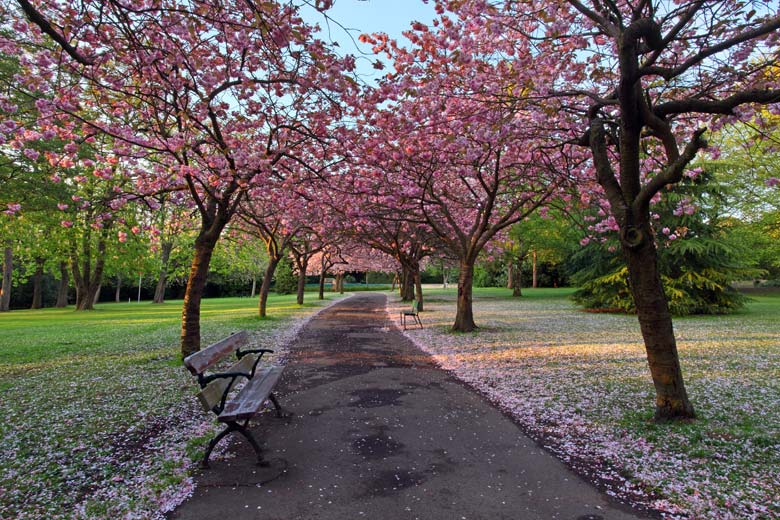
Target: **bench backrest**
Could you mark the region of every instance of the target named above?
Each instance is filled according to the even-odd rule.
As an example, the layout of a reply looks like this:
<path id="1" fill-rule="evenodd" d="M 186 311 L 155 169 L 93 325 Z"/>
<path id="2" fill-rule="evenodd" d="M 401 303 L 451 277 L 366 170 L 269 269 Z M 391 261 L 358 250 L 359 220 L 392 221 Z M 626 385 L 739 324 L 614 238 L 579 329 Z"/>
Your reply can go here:
<path id="1" fill-rule="evenodd" d="M 249 339 L 246 331 L 240 331 L 230 336 L 186 357 L 183 362 L 189 371 L 194 375 L 199 375 L 212 366 L 218 363 L 226 357 L 248 343 Z"/>
<path id="2" fill-rule="evenodd" d="M 249 342 L 247 331 L 239 331 L 226 338 L 207 347 L 185 358 L 183 362 L 192 374 L 199 376 Z M 233 378 L 219 378 L 210 382 L 196 395 L 205 411 L 212 410 L 219 413 L 224 404 L 225 392 L 233 385 Z M 249 354 L 244 356 L 227 369 L 227 373 L 251 373 L 258 355 Z"/>

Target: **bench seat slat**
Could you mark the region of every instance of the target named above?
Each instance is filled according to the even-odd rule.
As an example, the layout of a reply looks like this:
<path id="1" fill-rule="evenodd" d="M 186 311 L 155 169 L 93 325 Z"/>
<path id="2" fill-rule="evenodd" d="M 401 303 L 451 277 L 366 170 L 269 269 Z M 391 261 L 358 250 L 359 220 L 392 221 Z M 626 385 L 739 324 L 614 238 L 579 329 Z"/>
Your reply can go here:
<path id="1" fill-rule="evenodd" d="M 283 367 L 275 366 L 258 370 L 252 380 L 246 383 L 237 396 L 226 404 L 225 408 L 218 418 L 220 422 L 228 422 L 248 419 L 257 414 L 272 391 L 274 386 L 281 375 Z"/>
<path id="2" fill-rule="evenodd" d="M 226 356 L 248 343 L 248 337 L 247 332 L 243 330 L 188 356 L 184 360 L 184 364 L 193 375 L 199 375 L 212 366 L 216 364 Z"/>
<path id="3" fill-rule="evenodd" d="M 212 381 L 196 395 L 197 396 L 204 410 L 209 411 L 221 401 L 224 392 L 231 380 L 230 378 L 221 378 Z M 233 372 L 250 373 L 257 358 L 257 355 L 246 355 L 225 371 L 228 372 Z M 236 385 L 246 380 L 245 378 L 237 378 Z"/>

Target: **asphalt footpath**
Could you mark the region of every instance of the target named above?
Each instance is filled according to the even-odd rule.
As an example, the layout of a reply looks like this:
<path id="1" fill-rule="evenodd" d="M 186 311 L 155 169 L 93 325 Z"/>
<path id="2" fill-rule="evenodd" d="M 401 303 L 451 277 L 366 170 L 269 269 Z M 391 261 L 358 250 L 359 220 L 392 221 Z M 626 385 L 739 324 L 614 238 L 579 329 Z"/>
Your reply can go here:
<path id="1" fill-rule="evenodd" d="M 291 352 L 277 393 L 283 406 L 293 414 L 285 420 L 268 413 L 260 416 L 253 427 L 269 466 L 257 467 L 251 447 L 239 436 L 234 437 L 226 457 L 213 459 L 210 468 L 199 473 L 194 495 L 167 517 L 171 519 L 280 519 L 318 519 L 523 520 L 624 520 L 644 518 L 598 491 L 524 435 L 514 422 L 485 399 L 441 369 L 399 331 L 385 311 L 386 297 L 378 293 L 357 294 L 322 311 L 303 329 Z"/>

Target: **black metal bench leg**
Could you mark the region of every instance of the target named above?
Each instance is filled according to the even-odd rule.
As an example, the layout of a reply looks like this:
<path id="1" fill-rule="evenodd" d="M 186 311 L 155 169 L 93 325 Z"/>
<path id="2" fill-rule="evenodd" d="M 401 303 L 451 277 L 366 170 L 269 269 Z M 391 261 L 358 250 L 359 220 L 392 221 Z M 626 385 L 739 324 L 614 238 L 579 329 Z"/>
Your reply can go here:
<path id="1" fill-rule="evenodd" d="M 225 429 L 218 434 L 210 441 L 203 458 L 201 465 L 202 468 L 209 468 L 209 459 L 211 454 L 213 450 L 220 441 L 229 434 L 236 429 L 236 423 L 230 423 Z"/>
<path id="2" fill-rule="evenodd" d="M 415 318 L 417 322 L 418 322 L 421 329 L 423 328 L 423 324 L 422 324 L 421 320 L 418 315 L 415 315 Z"/>
<path id="3" fill-rule="evenodd" d="M 244 436 L 251 445 L 256 453 L 257 459 L 257 464 L 263 466 L 269 465 L 263 460 L 261 448 L 251 433 L 246 426 L 248 425 L 248 420 L 247 423 L 242 426 L 236 423 L 234 429 Z"/>
<path id="4" fill-rule="evenodd" d="M 290 417 L 290 413 L 284 411 L 275 395 L 272 393 L 269 394 L 269 399 L 273 404 L 276 410 L 276 414 L 278 418 L 285 418 Z"/>

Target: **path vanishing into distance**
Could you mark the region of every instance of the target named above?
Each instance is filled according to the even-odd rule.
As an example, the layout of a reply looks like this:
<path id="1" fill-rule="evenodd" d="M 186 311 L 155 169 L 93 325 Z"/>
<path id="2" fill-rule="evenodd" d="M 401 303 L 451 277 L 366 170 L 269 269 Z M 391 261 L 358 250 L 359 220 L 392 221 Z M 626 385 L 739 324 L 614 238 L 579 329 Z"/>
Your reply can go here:
<path id="1" fill-rule="evenodd" d="M 411 519 L 432 520 L 485 519 L 538 520 L 622 520 L 644 518 L 604 495 L 526 437 L 514 422 L 483 397 L 441 369 L 398 330 L 385 310 L 386 298 L 383 294 L 365 293 L 348 298 L 322 311 L 308 323 L 291 349 L 278 393 L 282 405 L 295 416 L 282 420 L 268 413 L 260 416 L 253 427 L 270 467 L 255 466 L 253 451 L 239 435 L 229 448 L 236 456 L 212 460 L 211 468 L 200 473 L 194 496 L 168 516 L 173 519 L 285 519 Z"/>

